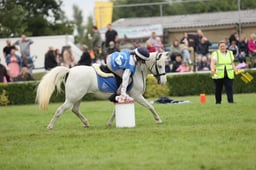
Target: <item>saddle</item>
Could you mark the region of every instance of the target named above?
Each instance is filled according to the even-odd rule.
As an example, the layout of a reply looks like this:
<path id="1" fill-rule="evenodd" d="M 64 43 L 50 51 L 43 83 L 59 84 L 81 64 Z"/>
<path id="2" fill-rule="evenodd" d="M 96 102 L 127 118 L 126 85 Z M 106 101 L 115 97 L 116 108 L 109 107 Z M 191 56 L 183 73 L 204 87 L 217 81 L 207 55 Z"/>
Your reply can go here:
<path id="1" fill-rule="evenodd" d="M 97 74 L 98 75 L 105 78 L 110 77 L 115 77 L 115 75 L 110 71 L 106 65 L 93 64 L 92 66 L 96 72 Z"/>

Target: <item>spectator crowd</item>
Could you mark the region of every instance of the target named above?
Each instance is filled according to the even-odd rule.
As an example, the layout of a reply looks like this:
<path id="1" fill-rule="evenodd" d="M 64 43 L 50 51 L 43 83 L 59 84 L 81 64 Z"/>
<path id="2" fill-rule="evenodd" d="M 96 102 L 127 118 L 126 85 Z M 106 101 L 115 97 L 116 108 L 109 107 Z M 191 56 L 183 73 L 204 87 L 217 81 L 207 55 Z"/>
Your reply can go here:
<path id="1" fill-rule="evenodd" d="M 50 70 L 57 66 L 64 66 L 70 68 L 79 65 L 84 65 L 91 66 L 93 63 L 106 64 L 106 56 L 116 51 L 120 51 L 118 33 L 115 29 L 113 29 L 111 24 L 108 24 L 104 42 L 102 40 L 97 26 L 93 26 L 92 31 L 94 35 L 87 35 L 92 45 L 92 49 L 89 49 L 87 45 L 84 44 L 80 46 L 82 52 L 79 61 L 75 61 L 72 51 L 71 46 L 65 46 L 61 49 L 57 49 L 50 45 L 44 57 L 44 66 L 45 70 Z M 196 68 L 194 71 L 210 71 L 210 63 L 211 59 L 210 48 L 212 44 L 202 30 L 198 29 L 196 33 L 192 34 L 185 32 L 181 39 L 175 39 L 170 46 L 169 57 L 168 61 L 166 61 L 166 72 L 189 72 Z M 33 59 L 30 53 L 30 47 L 33 43 L 32 39 L 27 39 L 26 35 L 22 35 L 20 39 L 13 43 L 8 38 L 6 41 L 6 45 L 3 50 L 3 54 L 7 67 L 0 63 L 0 82 L 10 82 L 34 80 L 32 73 L 32 69 L 34 68 Z M 256 34 L 252 33 L 248 39 L 244 34 L 239 38 L 238 32 L 234 32 L 229 37 L 224 39 L 228 50 L 232 51 L 239 69 L 256 67 Z M 165 51 L 164 46 L 162 42 L 161 37 L 157 36 L 156 32 L 152 32 L 148 39 L 145 42 L 145 46 L 149 52 L 160 52 Z M 134 42 L 134 49 L 142 45 L 138 42 Z M 250 65 L 246 62 L 250 61 Z M 190 40 L 192 36 L 193 41 Z M 249 60 L 245 59 L 249 57 Z"/>
<path id="2" fill-rule="evenodd" d="M 3 56 L 4 56 L 7 67 L 7 68 L 2 64 L 0 62 L 0 82 L 8 82 L 21 81 L 25 81 L 34 80 L 33 76 L 32 75 L 32 70 L 34 67 L 32 56 L 30 54 L 30 45 L 34 43 L 33 42 L 32 40 L 27 38 L 26 35 L 22 35 L 21 38 L 14 43 L 12 44 L 11 40 L 9 39 L 6 40 L 6 45 L 3 49 Z"/>
<path id="3" fill-rule="evenodd" d="M 170 59 L 166 67 L 166 72 L 186 72 L 191 71 L 195 65 L 195 71 L 210 71 L 211 52 L 210 48 L 212 44 L 210 40 L 204 34 L 199 28 L 195 34 L 188 34 L 186 31 L 180 41 L 179 39 L 174 40 L 170 48 Z M 252 68 L 256 67 L 256 34 L 252 33 L 248 39 L 245 35 L 241 35 L 241 39 L 240 40 L 238 32 L 234 32 L 227 38 L 224 37 L 225 43 L 228 50 L 232 51 L 235 58 L 235 62 L 237 62 L 237 68 L 242 69 L 248 68 Z M 189 69 L 179 69 L 180 66 L 184 67 L 185 66 L 189 67 Z M 249 62 L 245 59 L 249 56 Z M 194 39 L 191 42 L 191 36 Z"/>

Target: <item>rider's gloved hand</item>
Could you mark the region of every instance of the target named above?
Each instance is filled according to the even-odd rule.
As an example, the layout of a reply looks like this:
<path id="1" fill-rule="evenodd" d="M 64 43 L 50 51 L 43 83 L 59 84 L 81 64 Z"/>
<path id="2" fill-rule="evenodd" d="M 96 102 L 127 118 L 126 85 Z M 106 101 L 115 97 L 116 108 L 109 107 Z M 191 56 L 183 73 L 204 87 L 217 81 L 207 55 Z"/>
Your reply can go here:
<path id="1" fill-rule="evenodd" d="M 122 102 L 130 102 L 135 100 L 126 93 L 126 89 L 122 88 L 121 89 L 121 95 L 119 96 L 117 96 L 117 100 L 119 103 Z"/>

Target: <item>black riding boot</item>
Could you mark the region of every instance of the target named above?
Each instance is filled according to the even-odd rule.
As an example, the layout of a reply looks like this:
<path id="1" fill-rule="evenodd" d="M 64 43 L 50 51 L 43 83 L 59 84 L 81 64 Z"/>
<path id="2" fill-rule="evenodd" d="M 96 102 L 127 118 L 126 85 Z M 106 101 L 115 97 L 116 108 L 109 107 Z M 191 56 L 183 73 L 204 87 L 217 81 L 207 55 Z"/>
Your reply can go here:
<path id="1" fill-rule="evenodd" d="M 119 102 L 115 99 L 117 98 L 115 97 L 119 95 L 116 93 L 113 94 L 108 98 L 110 101 L 116 103 L 114 102 Z"/>

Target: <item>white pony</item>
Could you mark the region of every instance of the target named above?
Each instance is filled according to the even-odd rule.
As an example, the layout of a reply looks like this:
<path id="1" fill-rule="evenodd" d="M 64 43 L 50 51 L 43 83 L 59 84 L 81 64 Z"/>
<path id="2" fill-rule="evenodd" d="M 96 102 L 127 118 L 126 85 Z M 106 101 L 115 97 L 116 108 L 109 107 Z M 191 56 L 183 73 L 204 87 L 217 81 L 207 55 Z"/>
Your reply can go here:
<path id="1" fill-rule="evenodd" d="M 98 82 L 96 72 L 94 67 L 88 66 L 77 66 L 70 69 L 62 66 L 57 66 L 45 75 L 43 77 L 37 88 L 36 100 L 42 110 L 47 110 L 50 98 L 56 87 L 58 92 L 62 91 L 61 90 L 61 83 L 65 80 L 65 101 L 56 111 L 48 126 L 48 130 L 52 129 L 57 119 L 63 112 L 72 107 L 72 112 L 81 120 L 85 127 L 89 127 L 88 121 L 79 110 L 81 100 L 85 94 L 92 93 L 97 97 L 106 99 L 113 94 L 100 91 L 98 87 Z M 152 113 L 157 123 L 162 123 L 162 121 L 158 114 L 153 107 L 143 96 L 146 86 L 146 78 L 148 74 L 152 74 L 158 79 L 158 83 L 162 84 L 166 83 L 165 62 L 169 54 L 166 51 L 161 53 L 150 53 L 150 60 L 143 64 L 136 66 L 136 70 L 133 77 L 133 87 L 128 93 L 134 100 L 150 110 Z M 111 126 L 115 116 L 115 108 L 110 119 L 107 124 Z"/>

